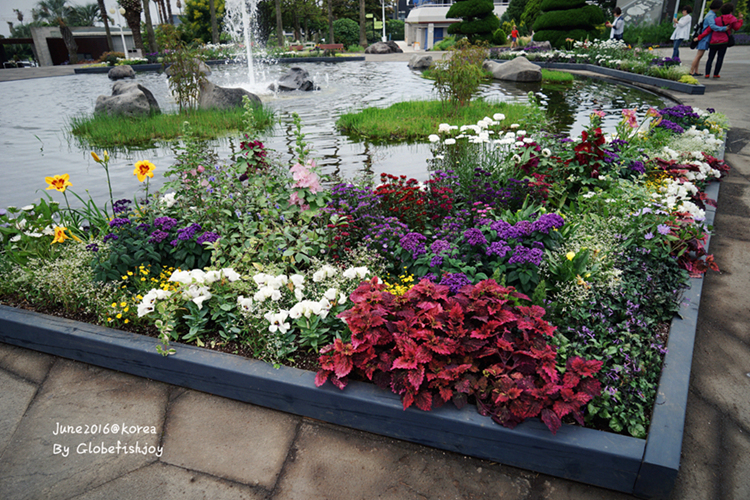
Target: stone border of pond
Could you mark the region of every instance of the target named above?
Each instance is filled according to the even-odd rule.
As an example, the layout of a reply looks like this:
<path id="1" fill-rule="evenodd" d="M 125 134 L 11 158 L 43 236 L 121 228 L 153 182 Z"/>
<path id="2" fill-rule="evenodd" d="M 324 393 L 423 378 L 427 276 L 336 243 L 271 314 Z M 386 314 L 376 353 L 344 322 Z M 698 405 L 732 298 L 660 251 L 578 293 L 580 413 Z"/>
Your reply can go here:
<path id="1" fill-rule="evenodd" d="M 586 71 L 603 75 L 629 82 L 644 84 L 660 88 L 665 88 L 684 93 L 696 95 L 703 95 L 705 92 L 705 86 L 701 84 L 694 85 L 623 71 L 590 64 L 548 62 L 530 61 L 534 64 L 543 68 L 550 69 L 554 69 L 580 71 Z M 494 62 L 501 63 L 508 62 L 506 60 L 493 59 Z"/>
<path id="2" fill-rule="evenodd" d="M 274 59 L 273 63 L 290 63 L 325 62 L 332 62 L 330 63 L 357 61 L 365 61 L 365 56 L 345 56 L 341 57 L 334 57 L 282 58 Z M 75 74 L 91 74 L 108 73 L 113 66 L 105 66 L 101 67 L 75 68 Z M 152 64 L 136 64 L 130 66 L 137 72 L 154 71 L 161 71 L 164 66 L 160 63 L 154 63 Z M 205 63 L 212 66 L 228 64 L 236 64 L 222 60 L 212 60 Z"/>
<path id="3" fill-rule="evenodd" d="M 173 344 L 177 353 L 166 358 L 156 352 L 156 338 L 0 305 L 0 341 L 9 344 L 281 411 L 517 467 L 648 498 L 667 499 L 673 487 L 679 467 L 692 360 L 703 279 L 692 279 L 682 299 L 679 313 L 672 320 L 665 358 L 647 440 L 565 424 L 554 436 L 539 419 L 531 419 L 512 429 L 505 428 L 478 414 L 473 404 L 458 410 L 450 404 L 426 413 L 413 407 L 404 411 L 399 396 L 368 383 L 351 381 L 343 392 L 329 384 L 316 388 L 314 382 L 316 373 L 288 367 L 275 368 L 267 363 L 190 345 Z M 710 198 L 718 199 L 719 183 L 713 182 L 705 191 Z M 705 224 L 713 224 L 716 209 L 707 206 Z"/>

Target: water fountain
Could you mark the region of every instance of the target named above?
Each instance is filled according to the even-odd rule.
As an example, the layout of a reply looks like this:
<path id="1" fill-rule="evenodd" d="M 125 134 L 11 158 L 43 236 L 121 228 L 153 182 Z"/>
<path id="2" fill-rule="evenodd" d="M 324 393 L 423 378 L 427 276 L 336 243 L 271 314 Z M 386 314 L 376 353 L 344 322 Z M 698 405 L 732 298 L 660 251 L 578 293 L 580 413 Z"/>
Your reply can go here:
<path id="1" fill-rule="evenodd" d="M 224 22 L 226 32 L 236 41 L 242 40 L 245 47 L 247 66 L 247 71 L 249 86 L 254 89 L 256 86 L 256 81 L 253 57 L 253 45 L 255 45 L 257 40 L 257 31 L 255 28 L 254 22 L 257 12 L 257 0 L 226 0 L 225 5 L 225 13 Z"/>

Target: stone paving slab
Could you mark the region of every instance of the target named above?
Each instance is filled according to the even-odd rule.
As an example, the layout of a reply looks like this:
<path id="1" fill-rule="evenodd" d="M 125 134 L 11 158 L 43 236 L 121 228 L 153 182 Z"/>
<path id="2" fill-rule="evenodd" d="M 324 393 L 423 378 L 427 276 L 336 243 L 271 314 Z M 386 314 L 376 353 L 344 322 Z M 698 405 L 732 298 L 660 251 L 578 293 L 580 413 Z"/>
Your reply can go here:
<path id="1" fill-rule="evenodd" d="M 0 459 L 0 491 L 5 498 L 14 500 L 52 498 L 68 498 L 83 491 L 95 487 L 156 460 L 154 454 L 96 453 L 98 445 L 115 446 L 119 440 L 123 445 L 159 445 L 167 396 L 167 386 L 140 378 L 60 359 L 56 363 L 33 401 Z M 137 433 L 132 435 L 116 435 L 97 432 L 86 434 L 55 434 L 58 425 L 83 426 L 97 424 L 139 425 L 155 427 L 156 434 Z M 64 447 L 68 447 L 68 455 L 63 457 Z"/>
<path id="2" fill-rule="evenodd" d="M 271 491 L 283 466 L 300 421 L 299 417 L 194 391 L 187 391 L 170 404 L 165 433 L 163 462 L 250 485 L 259 485 Z"/>
<path id="3" fill-rule="evenodd" d="M 4 369 L 11 373 L 28 380 L 37 383 L 41 383 L 46 377 L 55 358 L 49 355 L 5 344 L 0 344 L 0 368 Z"/>
<path id="4" fill-rule="evenodd" d="M 0 370 L 0 385 L 3 389 L 0 392 L 0 457 L 2 457 L 3 452 L 9 443 L 18 425 L 21 421 L 29 405 L 37 392 L 37 385 Z"/>
<path id="5" fill-rule="evenodd" d="M 382 499 L 405 500 L 429 499 L 434 500 L 459 498 L 519 500 L 527 498 L 530 490 L 529 481 L 517 473 L 512 476 L 499 471 L 500 467 L 481 461 L 419 446 L 396 441 L 365 433 L 307 421 L 302 426 L 292 451 L 292 455 L 274 495 L 275 500 L 309 499 L 345 500 L 362 499 Z"/>
<path id="6" fill-rule="evenodd" d="M 224 480 L 199 473 L 157 462 L 114 480 L 101 486 L 90 492 L 75 497 L 70 500 L 148 500 L 152 499 L 167 500 L 262 500 L 266 497 L 267 492 L 236 483 Z"/>

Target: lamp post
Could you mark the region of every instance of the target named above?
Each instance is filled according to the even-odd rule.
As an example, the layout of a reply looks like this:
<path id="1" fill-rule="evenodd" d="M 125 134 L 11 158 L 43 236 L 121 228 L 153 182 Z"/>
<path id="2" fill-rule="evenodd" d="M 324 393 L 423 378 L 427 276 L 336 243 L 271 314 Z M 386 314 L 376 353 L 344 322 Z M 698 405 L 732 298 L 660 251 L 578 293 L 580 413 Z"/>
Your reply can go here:
<path id="1" fill-rule="evenodd" d="M 382 12 L 382 24 L 383 22 L 382 31 L 382 42 L 386 42 L 386 29 L 385 8 L 385 0 L 381 0 Z"/>
<path id="2" fill-rule="evenodd" d="M 120 17 L 120 14 L 124 15 L 126 11 L 121 7 L 118 9 L 110 8 L 109 11 L 110 14 L 116 14 L 118 23 L 120 29 L 120 33 L 123 46 L 123 50 L 126 58 L 128 57 L 128 52 L 125 40 L 122 24 Z"/>

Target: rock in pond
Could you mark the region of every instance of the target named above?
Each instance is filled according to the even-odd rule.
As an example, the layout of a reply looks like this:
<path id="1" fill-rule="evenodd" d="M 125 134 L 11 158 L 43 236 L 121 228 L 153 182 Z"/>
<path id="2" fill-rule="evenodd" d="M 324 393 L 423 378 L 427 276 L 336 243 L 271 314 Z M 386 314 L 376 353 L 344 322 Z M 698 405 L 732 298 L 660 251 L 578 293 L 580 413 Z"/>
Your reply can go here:
<path id="1" fill-rule="evenodd" d="M 298 90 L 305 91 L 318 90 L 318 87 L 311 81 L 309 74 L 305 69 L 297 67 L 292 67 L 285 75 L 280 78 L 278 82 L 273 83 L 268 87 L 272 90 L 277 91 L 291 91 Z"/>
<path id="2" fill-rule="evenodd" d="M 146 87 L 134 82 L 116 82 L 113 87 L 111 96 L 98 96 L 95 106 L 95 113 L 105 113 L 115 115 L 133 116 L 147 114 L 160 111 L 159 105 L 153 95 Z"/>
<path id="3" fill-rule="evenodd" d="M 202 109 L 212 108 L 227 109 L 243 106 L 243 96 L 248 96 L 254 106 L 262 105 L 259 97 L 241 88 L 227 88 L 221 87 L 210 82 L 207 82 L 202 86 L 199 101 L 199 107 Z"/>
<path id="4" fill-rule="evenodd" d="M 108 72 L 108 78 L 111 80 L 118 80 L 126 78 L 135 78 L 135 72 L 130 65 L 121 65 L 112 67 Z"/>
<path id="5" fill-rule="evenodd" d="M 491 72 L 494 79 L 507 81 L 526 82 L 538 82 L 542 80 L 542 73 L 540 67 L 530 62 L 524 56 L 520 56 L 504 63 L 499 63 L 488 60 L 484 62 L 483 68 Z"/>

